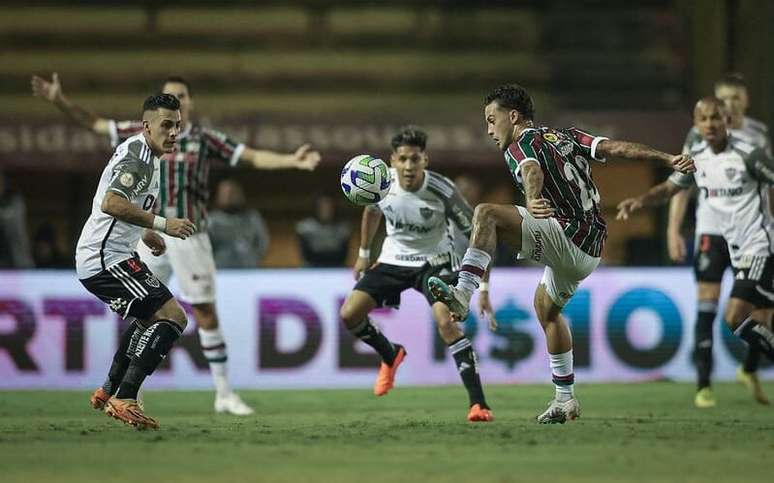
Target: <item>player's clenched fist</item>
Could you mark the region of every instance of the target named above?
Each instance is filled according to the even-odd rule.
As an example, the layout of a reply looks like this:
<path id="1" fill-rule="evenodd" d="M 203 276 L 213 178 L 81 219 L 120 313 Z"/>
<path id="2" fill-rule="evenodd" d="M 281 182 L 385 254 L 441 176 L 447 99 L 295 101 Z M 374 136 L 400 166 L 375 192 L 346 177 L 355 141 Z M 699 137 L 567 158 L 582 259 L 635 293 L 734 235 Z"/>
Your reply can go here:
<path id="1" fill-rule="evenodd" d="M 539 219 L 544 218 L 548 218 L 554 215 L 555 210 L 547 199 L 541 198 L 535 199 L 527 200 L 527 208 L 530 213 L 534 217 Z"/>
<path id="2" fill-rule="evenodd" d="M 165 233 L 176 238 L 185 239 L 196 232 L 196 227 L 190 220 L 181 218 L 167 218 L 166 222 Z"/>

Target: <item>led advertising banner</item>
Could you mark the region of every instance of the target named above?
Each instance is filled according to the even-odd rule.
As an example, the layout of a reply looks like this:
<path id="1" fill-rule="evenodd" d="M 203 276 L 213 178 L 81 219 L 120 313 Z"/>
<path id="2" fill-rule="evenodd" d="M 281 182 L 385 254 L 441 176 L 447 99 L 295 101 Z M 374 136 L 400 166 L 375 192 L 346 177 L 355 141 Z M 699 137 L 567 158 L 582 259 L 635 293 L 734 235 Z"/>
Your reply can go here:
<path id="1" fill-rule="evenodd" d="M 350 337 L 338 318 L 339 308 L 353 284 L 350 270 L 279 270 L 221 271 L 218 275 L 218 309 L 228 348 L 230 376 L 235 386 L 246 388 L 294 388 L 369 387 L 373 382 L 379 361 L 370 348 Z M 572 326 L 575 348 L 575 370 L 577 382 L 629 382 L 666 379 L 692 382 L 696 375 L 691 360 L 695 306 L 695 284 L 689 268 L 600 268 L 586 280 L 564 312 Z M 91 388 L 103 382 L 124 323 L 108 307 L 86 291 L 70 271 L 31 271 L 27 272 L 0 272 L 0 388 Z M 500 326 L 492 333 L 474 308 L 464 327 L 479 356 L 481 377 L 485 383 L 546 383 L 551 380 L 543 333 L 533 313 L 532 297 L 543 270 L 537 268 L 495 269 L 491 284 L 491 297 Z M 405 345 L 409 354 L 398 375 L 398 385 L 457 384 L 460 380 L 450 354 L 435 330 L 429 306 L 421 295 L 409 290 L 403 294 L 400 310 L 377 310 L 371 316 L 391 340 Z M 148 381 L 149 388 L 210 388 L 211 381 L 191 316 L 188 328 L 161 368 Z M 715 327 L 715 379 L 730 380 L 746 348 L 724 327 L 719 317 Z M 762 363 L 763 377 L 774 376 L 769 362 Z"/>

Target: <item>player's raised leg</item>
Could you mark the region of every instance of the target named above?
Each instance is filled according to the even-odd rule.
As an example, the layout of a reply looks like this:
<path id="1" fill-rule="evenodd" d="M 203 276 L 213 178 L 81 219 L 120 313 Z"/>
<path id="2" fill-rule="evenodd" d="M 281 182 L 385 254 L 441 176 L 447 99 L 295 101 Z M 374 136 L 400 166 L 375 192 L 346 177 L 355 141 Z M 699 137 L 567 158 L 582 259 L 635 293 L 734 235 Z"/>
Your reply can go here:
<path id="1" fill-rule="evenodd" d="M 472 422 L 488 422 L 494 419 L 490 408 L 485 399 L 478 368 L 478 360 L 470 340 L 466 337 L 452 318 L 451 313 L 445 304 L 437 302 L 432 305 L 433 318 L 436 322 L 440 336 L 449 349 L 454 359 L 456 366 L 469 397 L 469 407 L 468 420 Z"/>
<path id="2" fill-rule="evenodd" d="M 347 328 L 353 335 L 373 348 L 381 356 L 382 361 L 374 388 L 374 392 L 378 397 L 387 394 L 394 385 L 395 375 L 406 354 L 404 347 L 398 344 L 393 344 L 371 321 L 368 315 L 377 305 L 376 301 L 367 293 L 357 289 L 352 291 L 340 309 L 340 317 Z"/>
<path id="3" fill-rule="evenodd" d="M 136 400 L 138 392 L 145 379 L 153 373 L 167 355 L 187 325 L 187 318 L 185 312 L 175 299 L 171 298 L 151 317 L 149 327 L 141 334 L 128 367 L 116 394 L 108 400 L 105 411 L 109 415 L 141 430 L 149 428 L 156 429 L 160 426 L 156 420 L 144 414 L 143 410 L 139 407 Z"/>
<path id="4" fill-rule="evenodd" d="M 477 206 L 474 212 L 473 223 L 470 245 L 463 258 L 456 286 L 449 285 L 437 277 L 431 277 L 428 282 L 428 286 L 435 301 L 446 305 L 457 320 L 463 320 L 468 316 L 470 300 L 474 291 L 478 289 L 482 278 L 489 266 L 497 243 L 498 238 L 517 251 L 521 249 L 521 229 L 522 217 L 514 206 L 484 203 Z"/>

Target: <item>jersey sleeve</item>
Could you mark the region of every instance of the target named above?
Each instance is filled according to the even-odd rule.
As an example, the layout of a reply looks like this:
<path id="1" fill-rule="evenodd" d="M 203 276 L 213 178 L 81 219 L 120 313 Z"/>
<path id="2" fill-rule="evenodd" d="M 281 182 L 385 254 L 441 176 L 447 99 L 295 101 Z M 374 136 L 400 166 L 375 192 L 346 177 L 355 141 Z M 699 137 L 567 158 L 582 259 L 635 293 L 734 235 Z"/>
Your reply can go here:
<path id="1" fill-rule="evenodd" d="M 446 214 L 447 218 L 453 221 L 460 231 L 469 236 L 472 230 L 472 224 L 473 210 L 469 204 L 464 198 L 456 187 L 455 185 L 452 196 L 447 199 L 446 206 Z"/>
<path id="2" fill-rule="evenodd" d="M 745 162 L 747 169 L 756 179 L 769 184 L 774 184 L 774 161 L 764 148 L 760 147 L 755 149 L 745 158 Z"/>
<path id="3" fill-rule="evenodd" d="M 130 120 L 121 121 L 109 120 L 108 125 L 111 146 L 115 148 L 120 144 L 127 140 L 128 138 L 141 132 L 143 128 L 142 121 Z"/>
<path id="4" fill-rule="evenodd" d="M 245 148 L 244 144 L 236 142 L 223 133 L 212 129 L 204 129 L 202 132 L 202 137 L 206 150 L 206 157 L 211 161 L 215 161 L 225 163 L 231 166 L 236 166 L 242 153 Z"/>
<path id="5" fill-rule="evenodd" d="M 688 174 L 677 171 L 675 171 L 669 176 L 668 181 L 682 188 L 688 188 L 695 184 L 694 173 Z"/>
<path id="6" fill-rule="evenodd" d="M 602 141 L 609 139 L 609 138 L 601 136 L 597 136 L 574 127 L 567 130 L 570 135 L 572 135 L 576 142 L 580 147 L 581 153 L 586 157 L 601 162 L 606 162 L 605 158 L 598 157 L 596 152 L 598 144 Z"/>
<path id="7" fill-rule="evenodd" d="M 116 163 L 113 169 L 110 184 L 106 190 L 120 195 L 131 201 L 136 196 L 147 187 L 151 180 L 153 173 L 153 158 L 149 149 L 141 141 L 136 141 L 130 145 L 126 154 L 120 161 Z"/>

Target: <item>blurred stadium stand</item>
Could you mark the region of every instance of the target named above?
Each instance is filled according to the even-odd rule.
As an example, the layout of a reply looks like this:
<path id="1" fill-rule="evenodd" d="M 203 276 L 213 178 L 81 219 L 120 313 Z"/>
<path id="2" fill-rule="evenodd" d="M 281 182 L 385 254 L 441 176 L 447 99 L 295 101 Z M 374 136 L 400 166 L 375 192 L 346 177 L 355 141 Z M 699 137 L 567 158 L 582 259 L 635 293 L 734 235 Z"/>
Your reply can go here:
<path id="1" fill-rule="evenodd" d="M 109 154 L 107 143 L 73 127 L 50 105 L 30 96 L 29 77 L 58 71 L 69 98 L 107 117 L 135 118 L 140 101 L 171 73 L 191 79 L 198 118 L 254 145 L 287 150 L 308 139 L 323 151 L 324 165 L 313 175 L 288 172 L 240 172 L 249 202 L 265 213 L 274 242 L 264 264 L 271 266 L 296 266 L 301 262 L 292 240 L 294 223 L 305 215 L 312 194 L 338 194 L 337 175 L 340 165 L 350 156 L 366 150 L 386 156 L 389 130 L 407 121 L 430 126 L 432 167 L 452 177 L 473 172 L 484 182 L 490 197 L 507 202 L 515 197 L 499 154 L 486 140 L 481 117 L 481 96 L 496 84 L 515 81 L 529 87 L 536 99 L 539 120 L 558 125 L 574 124 L 604 134 L 646 142 L 677 152 L 690 122 L 689 107 L 697 96 L 708 92 L 713 79 L 726 70 L 740 70 L 750 77 L 753 116 L 771 123 L 774 104 L 770 87 L 774 78 L 770 52 L 774 2 L 748 0 L 548 1 L 466 1 L 439 0 L 374 2 L 311 0 L 268 1 L 186 1 L 162 8 L 155 2 L 80 1 L 4 2 L 0 9 L 0 160 L 13 184 L 27 198 L 31 229 L 49 221 L 72 245 L 87 214 L 100 166 Z M 630 239 L 660 240 L 663 214 L 640 214 L 635 223 L 623 224 L 613 221 L 615 204 L 627 195 L 644 190 L 664 174 L 657 167 L 627 164 L 595 169 L 611 231 L 605 261 L 612 264 L 625 263 Z M 360 213 L 338 196 L 342 209 L 355 223 Z M 214 172 L 211 189 L 226 172 Z"/>

